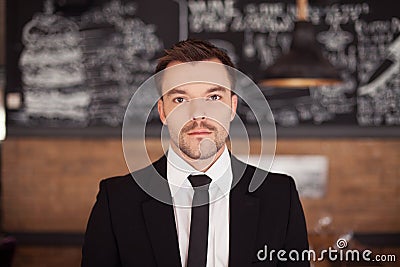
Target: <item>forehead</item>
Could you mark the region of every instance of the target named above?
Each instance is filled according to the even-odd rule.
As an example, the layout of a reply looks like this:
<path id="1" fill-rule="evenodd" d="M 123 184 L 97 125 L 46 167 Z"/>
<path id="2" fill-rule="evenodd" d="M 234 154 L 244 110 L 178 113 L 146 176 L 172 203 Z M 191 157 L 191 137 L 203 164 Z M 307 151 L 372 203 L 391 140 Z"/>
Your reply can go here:
<path id="1" fill-rule="evenodd" d="M 231 83 L 227 69 L 225 65 L 221 63 L 218 59 L 214 59 L 215 60 L 198 61 L 183 63 L 178 61 L 174 61 L 169 64 L 165 70 L 160 73 L 161 86 L 163 94 L 175 88 L 195 88 L 201 89 L 212 86 L 215 87 L 231 88 Z"/>

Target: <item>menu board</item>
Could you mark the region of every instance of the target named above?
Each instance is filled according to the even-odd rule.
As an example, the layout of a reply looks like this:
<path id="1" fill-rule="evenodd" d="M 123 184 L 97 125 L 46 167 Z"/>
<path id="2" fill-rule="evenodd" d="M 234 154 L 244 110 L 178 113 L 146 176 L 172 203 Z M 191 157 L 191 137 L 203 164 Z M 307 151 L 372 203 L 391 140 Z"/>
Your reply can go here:
<path id="1" fill-rule="evenodd" d="M 26 0 L 7 1 L 7 27 L 6 100 L 7 124 L 10 134 L 25 134 L 38 133 L 46 135 L 71 133 L 77 135 L 87 133 L 95 135 L 100 132 L 118 134 L 123 121 L 124 113 L 131 97 L 145 80 L 153 74 L 158 59 L 164 50 L 180 40 L 191 38 L 204 39 L 227 51 L 238 68 L 256 82 L 262 79 L 266 68 L 273 64 L 281 55 L 289 51 L 296 19 L 296 1 L 224 0 L 165 0 L 161 1 L 147 0 L 128 1 L 116 0 Z M 400 2 L 387 0 L 320 1 L 310 0 L 308 20 L 315 26 L 317 40 L 325 57 L 336 67 L 344 81 L 341 85 L 313 87 L 301 89 L 260 88 L 268 101 L 278 128 L 287 132 L 318 135 L 318 133 L 356 129 L 355 133 L 378 135 L 398 136 L 400 126 Z M 237 112 L 247 127 L 256 125 L 252 111 L 242 102 Z M 160 125 L 157 112 L 152 112 L 148 121 L 156 128 Z M 143 110 L 151 109 L 150 97 L 143 96 Z"/>

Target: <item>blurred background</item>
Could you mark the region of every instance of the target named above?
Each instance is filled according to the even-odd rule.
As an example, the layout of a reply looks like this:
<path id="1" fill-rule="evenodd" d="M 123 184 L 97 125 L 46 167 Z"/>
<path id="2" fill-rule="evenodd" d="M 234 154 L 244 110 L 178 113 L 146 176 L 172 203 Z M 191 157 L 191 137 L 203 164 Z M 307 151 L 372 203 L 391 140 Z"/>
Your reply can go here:
<path id="1" fill-rule="evenodd" d="M 158 58 L 166 48 L 187 37 L 205 39 L 226 50 L 240 70 L 254 80 L 268 100 L 277 128 L 276 158 L 272 170 L 294 175 L 305 212 L 311 249 L 319 250 L 334 246 L 340 237 L 348 242 L 347 249 L 370 249 L 375 254 L 395 255 L 398 261 L 376 262 L 354 262 L 332 261 L 314 262 L 314 266 L 400 266 L 400 15 L 400 2 L 389 0 L 312 0 L 308 1 L 206 0 L 123 1 L 119 0 L 0 0 L 0 108 L 1 169 L 0 266 L 69 266 L 80 266 L 82 240 L 90 210 L 94 203 L 100 179 L 128 173 L 122 152 L 121 129 L 126 106 L 137 89 L 153 72 Z M 137 113 L 137 121 L 147 121 L 147 145 L 150 158 L 156 160 L 162 153 L 159 140 L 160 123 L 155 110 L 147 117 Z M 242 101 L 237 112 L 249 131 L 251 154 L 257 154 L 260 144 L 257 140 L 257 121 L 252 110 Z M 143 111 L 152 107 L 151 98 L 143 95 Z M 267 114 L 268 108 L 260 104 L 256 109 Z M 145 163 L 145 159 L 137 157 L 138 166 Z"/>

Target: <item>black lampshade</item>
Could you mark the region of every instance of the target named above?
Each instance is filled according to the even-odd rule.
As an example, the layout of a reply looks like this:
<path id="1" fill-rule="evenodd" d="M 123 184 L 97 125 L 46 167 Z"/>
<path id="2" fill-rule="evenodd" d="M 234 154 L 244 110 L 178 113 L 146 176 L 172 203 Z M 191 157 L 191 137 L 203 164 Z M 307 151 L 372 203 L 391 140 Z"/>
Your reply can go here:
<path id="1" fill-rule="evenodd" d="M 293 88 L 301 88 L 313 86 L 332 85 L 342 82 L 338 72 L 334 67 L 322 54 L 321 49 L 316 39 L 315 34 L 314 27 L 310 22 L 304 21 L 297 21 L 293 33 L 293 37 L 289 53 L 283 55 L 272 65 L 266 69 L 266 74 L 263 80 L 259 81 L 259 85 L 263 86 Z"/>

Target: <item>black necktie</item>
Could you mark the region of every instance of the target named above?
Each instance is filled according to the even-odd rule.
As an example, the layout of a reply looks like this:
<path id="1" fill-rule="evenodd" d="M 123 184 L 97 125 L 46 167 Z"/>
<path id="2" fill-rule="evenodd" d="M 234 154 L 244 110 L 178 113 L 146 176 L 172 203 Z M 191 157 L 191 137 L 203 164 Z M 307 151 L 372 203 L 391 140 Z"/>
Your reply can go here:
<path id="1" fill-rule="evenodd" d="M 207 175 L 190 175 L 188 178 L 194 190 L 193 200 L 192 201 L 191 220 L 189 244 L 189 250 L 188 254 L 187 267 L 205 267 L 207 259 L 208 230 L 209 226 L 209 195 L 208 191 L 211 180 Z"/>

